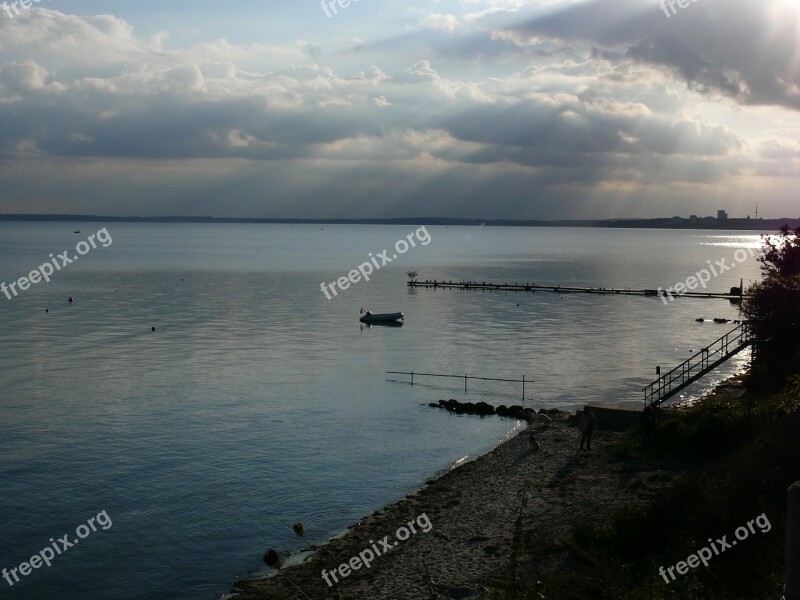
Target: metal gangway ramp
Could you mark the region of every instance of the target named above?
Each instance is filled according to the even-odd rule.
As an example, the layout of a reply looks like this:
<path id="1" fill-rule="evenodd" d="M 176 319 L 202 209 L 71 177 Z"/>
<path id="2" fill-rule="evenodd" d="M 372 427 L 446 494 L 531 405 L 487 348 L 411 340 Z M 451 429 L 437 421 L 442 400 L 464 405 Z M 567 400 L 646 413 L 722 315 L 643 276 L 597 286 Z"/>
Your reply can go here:
<path id="1" fill-rule="evenodd" d="M 643 388 L 644 396 L 644 407 L 650 406 L 657 407 L 668 399 L 696 381 L 752 344 L 751 330 L 747 323 L 743 323 L 673 369 Z"/>

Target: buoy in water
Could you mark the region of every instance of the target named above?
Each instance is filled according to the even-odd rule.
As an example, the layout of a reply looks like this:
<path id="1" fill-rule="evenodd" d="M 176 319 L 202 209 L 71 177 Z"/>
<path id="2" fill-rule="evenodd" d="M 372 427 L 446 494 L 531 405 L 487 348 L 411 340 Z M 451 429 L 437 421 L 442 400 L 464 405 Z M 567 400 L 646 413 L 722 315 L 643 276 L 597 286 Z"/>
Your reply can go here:
<path id="1" fill-rule="evenodd" d="M 156 327 L 154 326 L 153 325 L 151 329 L 153 331 L 151 332 L 155 332 L 156 331 Z"/>
<path id="2" fill-rule="evenodd" d="M 73 303 L 74 299 L 71 295 L 68 299 L 68 301 L 69 303 Z"/>

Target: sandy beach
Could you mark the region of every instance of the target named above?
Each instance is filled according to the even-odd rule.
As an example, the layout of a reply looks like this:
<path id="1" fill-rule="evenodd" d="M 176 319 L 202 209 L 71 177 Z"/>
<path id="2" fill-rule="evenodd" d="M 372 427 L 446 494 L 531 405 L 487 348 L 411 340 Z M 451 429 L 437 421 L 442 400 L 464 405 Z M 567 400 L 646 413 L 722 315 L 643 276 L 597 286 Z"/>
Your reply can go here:
<path id="1" fill-rule="evenodd" d="M 608 442 L 620 438 L 621 433 L 600 430 L 595 432 L 592 452 L 578 453 L 580 435 L 576 427 L 568 425 L 567 413 L 559 413 L 549 428 L 530 426 L 485 455 L 463 465 L 426 484 L 421 490 L 353 525 L 349 533 L 326 544 L 305 563 L 287 568 L 283 575 L 238 584 L 242 599 L 355 598 L 410 600 L 431 598 L 430 585 L 440 598 L 488 598 L 492 586 L 509 573 L 515 521 L 520 510 L 521 491 L 528 481 L 529 504 L 524 510 L 522 536 L 538 536 L 548 548 L 555 548 L 570 535 L 574 517 L 584 514 L 599 522 L 622 506 L 634 506 L 646 501 L 673 478 L 669 472 L 680 465 L 646 464 L 614 458 L 607 449 Z M 387 536 L 393 550 L 375 558 L 368 570 L 362 566 L 329 587 L 322 577 L 323 569 L 330 572 Z M 420 531 L 395 545 L 397 529 L 417 519 L 426 514 L 432 527 L 428 533 Z M 555 570 L 565 558 L 557 550 L 542 553 L 537 566 L 544 570 Z M 529 433 L 535 429 L 542 448 L 537 451 L 529 450 Z M 289 583 L 287 576 L 302 592 Z"/>

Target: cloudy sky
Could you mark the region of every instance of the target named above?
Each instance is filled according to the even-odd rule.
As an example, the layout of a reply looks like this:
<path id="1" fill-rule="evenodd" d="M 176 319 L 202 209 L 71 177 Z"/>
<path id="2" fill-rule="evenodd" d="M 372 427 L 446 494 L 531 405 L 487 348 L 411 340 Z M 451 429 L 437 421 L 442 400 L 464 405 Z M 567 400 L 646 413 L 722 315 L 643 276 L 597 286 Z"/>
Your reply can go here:
<path id="1" fill-rule="evenodd" d="M 760 217 L 800 216 L 800 0 L 700 0 L 661 9 L 658 0 L 355 0 L 348 6 L 323 9 L 317 0 L 149 0 L 102 2 L 91 0 L 44 0 L 28 9 L 7 4 L 0 12 L 0 212 L 273 217 L 346 217 L 459 216 L 477 218 L 586 218 L 708 215 L 724 207 L 734 216 L 747 216 L 758 203 Z"/>

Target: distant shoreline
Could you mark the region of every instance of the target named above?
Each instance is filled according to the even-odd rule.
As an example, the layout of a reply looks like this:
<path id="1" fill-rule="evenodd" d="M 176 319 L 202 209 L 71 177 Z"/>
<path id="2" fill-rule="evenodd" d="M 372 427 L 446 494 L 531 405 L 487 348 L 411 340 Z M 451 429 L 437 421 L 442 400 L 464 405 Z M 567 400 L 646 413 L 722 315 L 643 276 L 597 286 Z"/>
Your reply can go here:
<path id="1" fill-rule="evenodd" d="M 196 216 L 171 216 L 159 217 L 52 214 L 0 214 L 0 222 L 119 222 L 142 223 L 209 223 L 274 224 L 318 224 L 331 225 L 338 224 L 361 225 L 431 225 L 517 227 L 581 227 L 614 228 L 679 229 L 714 230 L 736 230 L 753 231 L 776 230 L 785 224 L 793 228 L 800 227 L 800 218 L 756 219 L 731 218 L 722 220 L 710 217 L 692 219 L 676 218 L 572 220 L 534 220 L 446 218 L 442 217 L 426 218 L 418 217 L 383 219 L 304 219 L 282 218 L 239 218 Z"/>

